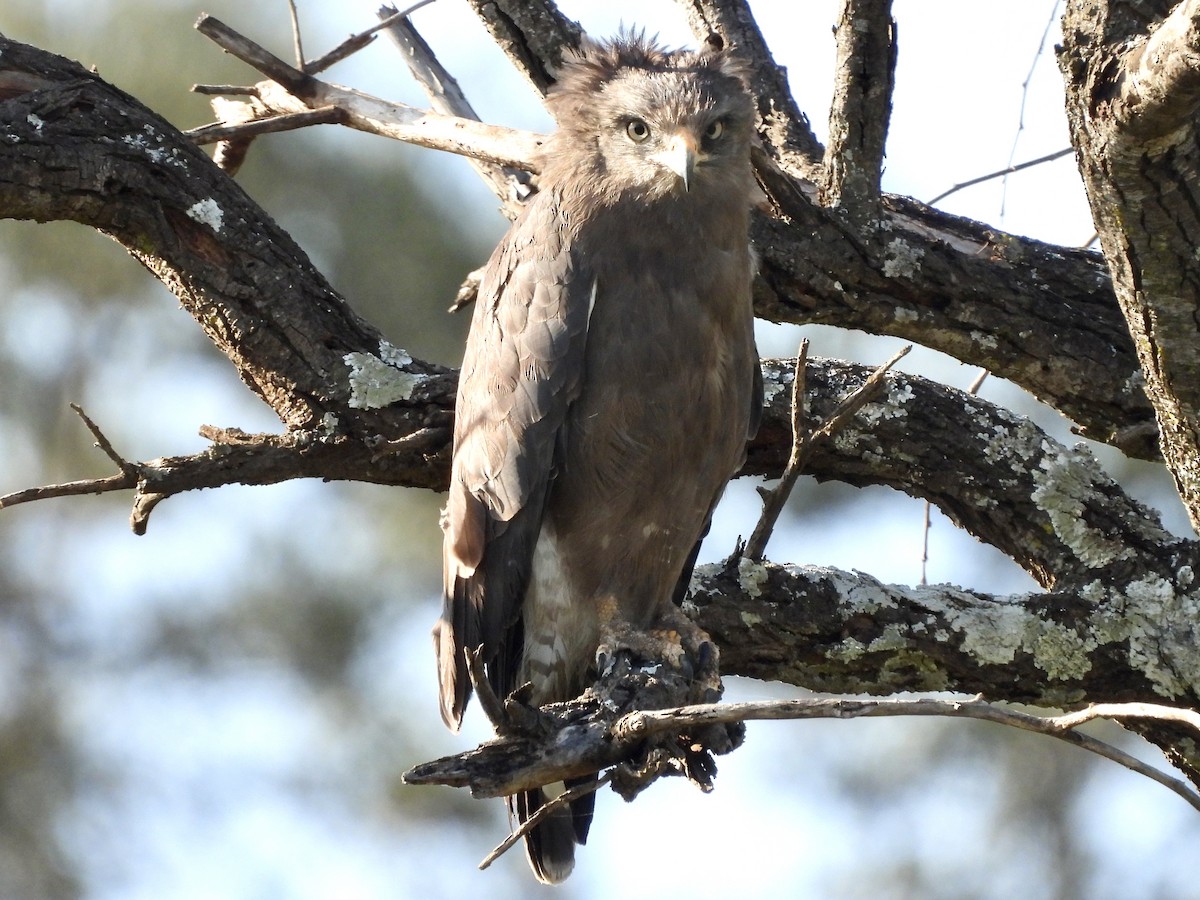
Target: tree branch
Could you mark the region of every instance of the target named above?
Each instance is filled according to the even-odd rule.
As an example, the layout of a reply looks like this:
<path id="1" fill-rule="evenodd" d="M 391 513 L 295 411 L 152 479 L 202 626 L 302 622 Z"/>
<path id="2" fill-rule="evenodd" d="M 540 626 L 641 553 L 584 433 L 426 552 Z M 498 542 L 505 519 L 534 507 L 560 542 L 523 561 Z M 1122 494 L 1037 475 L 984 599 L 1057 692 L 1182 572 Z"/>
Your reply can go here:
<path id="1" fill-rule="evenodd" d="M 555 81 L 554 73 L 561 64 L 563 49 L 579 47 L 583 32 L 579 25 L 562 14 L 552 0 L 468 0 L 496 44 L 517 71 L 524 75 L 537 92 L 543 95 Z"/>
<path id="2" fill-rule="evenodd" d="M 404 55 L 408 68 L 425 92 L 430 101 L 432 109 L 439 114 L 477 121 L 479 118 L 454 78 L 444 67 L 408 19 L 397 17 L 395 7 L 383 5 L 379 12 L 380 17 L 390 22 L 384 30 Z M 477 173 L 502 202 L 505 214 L 511 219 L 516 217 L 522 207 L 522 203 L 531 193 L 531 181 L 526 171 L 520 168 L 499 166 L 471 158 L 472 164 Z"/>
<path id="3" fill-rule="evenodd" d="M 1200 529 L 1200 362 L 1200 324 L 1195 317 L 1200 295 L 1195 249 L 1200 241 L 1200 211 L 1193 199 L 1200 160 L 1200 134 L 1194 113 L 1200 104 L 1200 0 L 1186 0 L 1169 9 L 1161 3 L 1162 17 L 1152 22 L 1130 12 L 1122 2 L 1068 3 L 1063 25 L 1064 45 L 1059 59 L 1067 82 L 1068 120 L 1104 255 L 1113 276 L 1115 292 L 1131 334 L 1159 426 L 1161 450 L 1194 527 Z"/>
<path id="4" fill-rule="evenodd" d="M 896 59 L 896 25 L 891 16 L 891 0 L 843 0 L 836 25 L 837 55 L 835 86 L 829 121 L 829 143 L 825 152 L 822 191 L 826 206 L 844 206 L 865 225 L 879 213 L 880 185 L 893 94 Z"/>
<path id="5" fill-rule="evenodd" d="M 227 51 L 266 75 L 270 80 L 256 85 L 256 96 L 248 101 L 254 111 L 253 118 L 331 107 L 343 110 L 345 126 L 425 147 L 468 156 L 495 164 L 537 170 L 536 162 L 544 137 L 533 133 L 484 124 L 468 119 L 437 114 L 323 82 L 292 67 L 213 17 L 205 15 L 198 20 L 195 27 Z"/>
<path id="6" fill-rule="evenodd" d="M 1167 787 L 1200 811 L 1200 795 L 1185 783 L 1155 769 L 1126 752 L 1075 730 L 1079 725 L 1100 717 L 1135 718 L 1163 723 L 1183 722 L 1195 734 L 1198 716 L 1189 710 L 1145 704 L 1110 704 L 1060 716 L 1041 717 L 985 703 L 978 697 L 967 700 L 918 699 L 914 700 L 863 700 L 840 698 L 810 698 L 730 704 L 709 704 L 654 710 L 611 708 L 592 700 L 584 710 L 580 703 L 552 704 L 539 710 L 546 728 L 539 736 L 509 735 L 481 744 L 478 748 L 415 766 L 403 775 L 405 783 L 467 787 L 476 798 L 507 796 L 525 790 L 612 769 L 604 778 L 618 780 L 623 769 L 644 766 L 647 743 L 666 736 L 685 735 L 720 726 L 740 725 L 749 720 L 780 720 L 901 716 L 932 716 L 980 719 L 1056 738 L 1112 760 Z M 489 862 L 512 844 L 506 840 L 485 862 Z M 599 686 L 588 693 L 604 693 Z"/>
<path id="7" fill-rule="evenodd" d="M 1113 124 L 1117 136 L 1130 143 L 1132 152 L 1140 153 L 1147 143 L 1168 135 L 1184 123 L 1194 118 L 1200 106 L 1200 0 L 1183 0 L 1147 35 L 1138 40 L 1134 46 L 1124 51 L 1116 84 L 1119 92 L 1114 105 L 1116 112 Z"/>

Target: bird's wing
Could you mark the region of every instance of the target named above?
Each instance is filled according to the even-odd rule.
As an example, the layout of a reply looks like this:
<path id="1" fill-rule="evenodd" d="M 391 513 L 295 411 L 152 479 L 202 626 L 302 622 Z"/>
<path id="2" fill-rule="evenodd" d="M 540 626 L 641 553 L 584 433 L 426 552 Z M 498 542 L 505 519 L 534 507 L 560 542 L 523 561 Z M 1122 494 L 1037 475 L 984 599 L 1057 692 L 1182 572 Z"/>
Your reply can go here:
<path id="1" fill-rule="evenodd" d="M 444 517 L 444 611 L 434 635 L 438 647 L 443 718 L 452 727 L 458 726 L 471 690 L 463 651 L 482 645 L 493 687 L 504 694 L 513 689 L 521 650 L 519 618 L 548 486 L 553 476 L 564 418 L 581 385 L 587 324 L 596 284 L 593 274 L 578 268 L 571 252 L 567 222 L 548 191 L 534 199 L 494 252 L 482 279 L 460 379 L 456 410 L 455 447 L 449 499 Z"/>

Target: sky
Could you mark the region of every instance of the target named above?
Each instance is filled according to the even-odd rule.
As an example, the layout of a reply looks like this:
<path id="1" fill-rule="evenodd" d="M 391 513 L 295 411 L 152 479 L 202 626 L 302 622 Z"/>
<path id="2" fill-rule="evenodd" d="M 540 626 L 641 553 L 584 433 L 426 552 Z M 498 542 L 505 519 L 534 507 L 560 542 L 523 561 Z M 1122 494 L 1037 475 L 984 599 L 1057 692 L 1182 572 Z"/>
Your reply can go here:
<path id="1" fill-rule="evenodd" d="M 136 775 L 138 790 L 119 793 L 121 829 L 114 833 L 111 796 L 83 805 L 63 828 L 62 841 L 82 862 L 94 898 L 361 898 L 547 895 L 524 876 L 519 850 L 495 865 L 516 879 L 473 869 L 491 847 L 443 812 L 401 823 L 368 796 L 388 786 L 362 784 L 358 806 L 337 799 L 324 771 L 353 771 L 358 753 L 397 753 L 397 730 L 416 729 L 441 754 L 463 749 L 488 736 L 477 710 L 458 737 L 441 732 L 427 631 L 437 612 L 436 540 L 437 497 L 422 495 L 409 512 L 429 535 L 380 563 L 378 542 L 351 533 L 359 499 L 379 497 L 373 488 L 333 491 L 312 482 L 261 489 L 223 489 L 163 504 L 146 538 L 134 539 L 106 507 L 60 539 L 54 515 L 29 516 L 20 535 L 28 559 L 48 570 L 60 568 L 74 600 L 62 627 L 106 645 L 115 659 L 154 623 L 147 610 L 186 616 L 219 612 L 236 586 L 279 573 L 245 571 L 243 535 L 289 523 L 297 556 L 321 553 L 336 533 L 335 580 L 403 570 L 429 602 L 422 615 L 377 610 L 374 650 L 359 675 L 370 709 L 346 711 L 336 695 L 318 699 L 270 666 L 249 664 L 227 676 L 184 678 L 150 660 L 132 678 L 92 676 L 72 687 L 70 708 L 95 757 Z M 1000 829 L 1008 785 L 970 743 L 960 746 L 939 725 L 874 721 L 754 724 L 745 747 L 722 761 L 716 792 L 706 797 L 685 784 L 661 783 L 632 805 L 606 794 L 574 877 L 557 897 L 658 896 L 729 896 L 862 897 L 906 896 L 902 885 L 854 884 L 859 862 L 903 846 L 930 873 L 977 896 L 1055 896 L 1041 880 L 1046 861 L 1015 856 L 1016 838 Z M 1006 5 L 962 0 L 895 0 L 900 52 L 884 189 L 927 201 L 958 183 L 1068 146 L 1052 2 L 1029 0 Z M 1184 873 L 1164 862 L 1197 832 L 1182 801 L 1114 766 L 1089 766 L 1066 818 L 1086 836 L 1098 868 L 1080 897 L 1194 897 Z M 864 570 L 887 582 L 913 583 L 920 577 L 923 504 L 887 490 L 803 485 L 769 551 L 772 559 Z M 1082 185 L 1070 157 L 956 193 L 938 208 L 1043 240 L 1079 246 L 1093 235 Z M 463 3 L 440 0 L 415 14 L 414 22 L 456 77 L 484 120 L 540 131 L 552 125 L 533 92 L 511 70 Z M 834 1 L 765 0 L 751 5 L 802 107 L 823 139 L 832 82 Z M 274 422 L 225 371 L 216 366 L 178 373 L 158 403 L 165 433 L 193 434 L 198 421 L 269 430 Z M 1033 581 L 1010 562 L 936 515 L 930 537 L 929 579 L 1001 593 L 1033 590 Z M 572 2 L 560 6 L 595 36 L 640 24 L 672 45 L 693 42 L 682 16 L 671 2 Z M 495 241 L 505 228 L 494 201 L 463 162 L 427 152 L 410 156 L 447 206 L 475 208 L 482 242 Z M 792 356 L 802 336 L 812 339 L 812 353 L 876 364 L 894 353 L 901 341 L 760 323 L 763 355 Z M 335 81 L 420 106 L 422 99 L 383 42 L 337 68 Z M 1162 471 L 1095 450 L 1135 495 L 1163 510 L 1168 528 L 1190 532 Z M 374 2 L 300 6 L 310 37 L 310 54 L 373 21 Z M 739 481 L 724 500 L 701 561 L 724 558 L 757 514 L 754 484 Z M 896 771 L 940 770 L 918 793 L 890 783 L 880 804 L 856 803 L 839 760 L 869 772 L 876 757 Z M 1030 415 L 1061 440 L 1074 443 L 1065 424 L 1014 386 L 989 378 L 980 394 Z M 966 388 L 977 371 L 919 347 L 899 368 Z M 340 742 L 337 721 L 378 717 L 370 745 Z M 1056 768 L 1037 737 L 1022 740 L 1031 782 Z M 734 679 L 727 695 L 734 700 L 786 695 L 779 687 Z M 100 385 L 90 412 L 118 421 L 124 396 Z M 378 139 L 342 133 L 328 137 L 351 154 L 379 154 Z M 134 314 L 120 321 L 134 353 L 142 353 Z M 156 441 L 143 456 L 200 449 Z M 70 316 L 56 326 L 40 323 L 37 334 L 69 335 Z M 209 5 L 237 28 L 237 3 Z M 838 502 L 834 519 L 804 513 Z M 986 725 L 963 725 L 962 733 L 989 734 Z M 87 554 L 85 564 L 62 565 L 75 552 Z M 396 697 L 430 697 L 399 709 Z M 202 9 L 175 2 L 189 20 Z M 171 591 L 185 582 L 206 590 Z"/>

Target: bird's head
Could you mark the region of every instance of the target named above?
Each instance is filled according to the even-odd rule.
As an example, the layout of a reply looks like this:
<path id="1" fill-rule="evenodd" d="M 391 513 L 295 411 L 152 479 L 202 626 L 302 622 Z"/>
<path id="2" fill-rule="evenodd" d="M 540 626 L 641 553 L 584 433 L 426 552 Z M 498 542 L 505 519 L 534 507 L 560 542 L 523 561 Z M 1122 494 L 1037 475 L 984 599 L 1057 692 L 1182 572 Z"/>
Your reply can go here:
<path id="1" fill-rule="evenodd" d="M 567 60 L 548 102 L 559 123 L 546 168 L 552 179 L 581 178 L 595 179 L 597 191 L 614 197 L 634 195 L 647 199 L 724 191 L 743 196 L 750 185 L 749 149 L 753 124 L 753 104 L 740 66 L 722 50 L 667 52 L 635 32 L 603 44 L 586 43 L 577 54 Z"/>

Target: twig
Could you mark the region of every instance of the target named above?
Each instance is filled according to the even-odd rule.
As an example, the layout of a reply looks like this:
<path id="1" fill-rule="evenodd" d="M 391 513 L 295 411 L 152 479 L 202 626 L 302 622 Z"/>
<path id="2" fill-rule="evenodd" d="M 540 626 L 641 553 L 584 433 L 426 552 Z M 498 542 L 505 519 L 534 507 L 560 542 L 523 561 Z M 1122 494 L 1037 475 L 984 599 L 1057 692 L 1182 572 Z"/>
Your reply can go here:
<path id="1" fill-rule="evenodd" d="M 103 451 L 119 468 L 126 475 L 138 473 L 138 467 L 124 459 L 121 455 L 116 452 L 111 443 L 98 426 L 85 412 L 79 404 L 69 403 L 70 407 L 82 420 L 95 439 L 97 447 Z"/>
<path id="2" fill-rule="evenodd" d="M 315 79 L 285 62 L 256 43 L 240 34 L 215 17 L 203 13 L 194 24 L 196 30 L 213 40 L 224 50 L 282 85 L 295 95 L 303 97 L 311 95 L 311 86 Z"/>
<path id="3" fill-rule="evenodd" d="M 136 486 L 141 473 L 139 466 L 124 459 L 115 449 L 99 427 L 78 404 L 71 403 L 70 407 L 81 419 L 95 440 L 95 446 L 102 450 L 117 466 L 121 473 L 103 478 L 78 480 L 60 484 L 32 487 L 0 496 L 0 509 L 6 508 L 29 502 L 60 497 L 98 494 L 128 489 Z"/>
<path id="4" fill-rule="evenodd" d="M 798 427 L 802 421 L 797 412 L 797 406 L 801 401 L 796 392 L 796 383 L 802 380 L 799 356 L 793 386 L 792 411 L 793 440 L 792 451 L 779 484 L 764 496 L 764 510 L 741 556 L 759 563 L 764 557 L 766 545 L 780 513 L 799 475 L 807 464 L 819 442 L 829 439 L 843 429 L 864 405 L 871 400 L 887 373 L 897 362 L 911 351 L 911 345 L 906 345 L 872 373 L 859 388 L 841 400 L 835 410 L 814 432 L 804 433 L 805 429 Z M 801 356 L 807 357 L 807 344 L 807 340 L 801 344 Z"/>
<path id="5" fill-rule="evenodd" d="M 122 473 L 103 478 L 79 480 L 65 483 L 28 488 L 0 496 L 0 509 L 11 507 L 24 503 L 61 497 L 104 493 L 132 488 L 137 484 L 137 476 Z"/>
<path id="6" fill-rule="evenodd" d="M 282 132 L 307 127 L 318 124 L 337 124 L 345 121 L 346 115 L 344 111 L 335 107 L 330 106 L 312 110 L 283 114 L 238 123 L 224 124 L 219 123 L 195 128 L 184 133 L 198 145 L 233 139 L 254 137 L 262 134 Z"/>
<path id="7" fill-rule="evenodd" d="M 993 179 L 1001 177 L 1038 165 L 1055 160 L 1073 152 L 1073 148 L 1069 147 L 1019 164 L 1009 166 L 991 173 L 956 184 L 942 193 L 928 201 L 928 205 L 932 205 L 961 190 Z"/>
<path id="8" fill-rule="evenodd" d="M 312 75 L 321 72 L 351 55 L 373 42 L 377 32 L 406 17 L 424 6 L 431 4 L 435 0 L 421 0 L 402 11 L 395 12 L 379 23 L 351 36 L 321 57 L 306 64 L 304 70 Z"/>
<path id="9" fill-rule="evenodd" d="M 989 704 L 977 697 L 964 701 L 924 698 L 913 700 L 855 700 L 836 698 L 809 698 L 796 700 L 697 705 L 670 710 L 630 712 L 616 723 L 612 730 L 616 739 L 648 736 L 658 732 L 753 720 L 767 720 L 901 716 L 938 716 L 975 718 L 1054 737 L 1111 760 L 1170 789 L 1200 812 L 1200 795 L 1185 782 L 1172 777 L 1122 750 L 1074 729 L 1093 719 L 1146 719 L 1184 724 L 1200 735 L 1200 714 L 1190 710 L 1145 703 L 1121 703 L 1101 704 L 1058 716 L 1042 717 Z"/>
<path id="10" fill-rule="evenodd" d="M 287 0 L 290 15 L 293 43 L 294 58 L 297 68 L 303 71 L 307 71 L 304 60 L 304 56 L 298 10 L 295 0 Z"/>
<path id="11" fill-rule="evenodd" d="M 478 869 L 483 870 L 489 867 L 493 862 L 510 849 L 519 840 L 545 818 L 560 807 L 600 789 L 611 781 L 615 770 L 611 770 L 602 777 L 584 783 L 564 792 L 546 803 L 509 835 L 480 862 Z"/>
<path id="12" fill-rule="evenodd" d="M 1022 84 L 1022 92 L 1018 118 L 1018 125 L 1010 151 L 1008 166 L 1012 166 L 1020 139 L 1025 129 L 1025 113 L 1030 89 L 1030 85 L 1039 60 L 1044 52 L 1047 40 L 1054 25 L 1058 18 L 1058 9 L 1062 0 L 1056 0 L 1051 8 L 1042 33 L 1037 49 L 1031 62 L 1029 70 Z M 1006 171 L 1003 181 L 1000 210 L 1000 216 L 1003 221 L 1006 208 L 1008 180 Z"/>
<path id="13" fill-rule="evenodd" d="M 791 424 L 792 438 L 790 455 L 779 483 L 774 490 L 763 492 L 763 509 L 759 519 L 740 555 L 754 561 L 761 561 L 773 529 L 801 471 L 803 452 L 803 446 L 810 438 L 805 423 L 804 403 L 807 360 L 809 340 L 802 339 L 795 362 L 791 400 Z"/>

